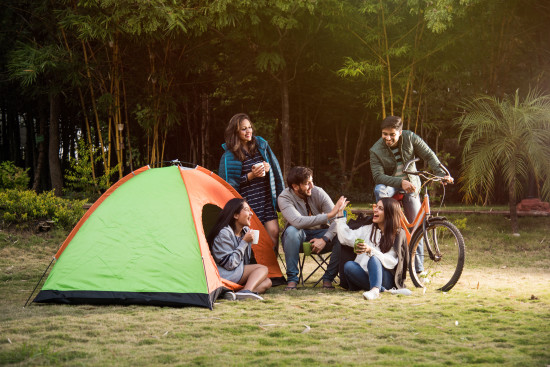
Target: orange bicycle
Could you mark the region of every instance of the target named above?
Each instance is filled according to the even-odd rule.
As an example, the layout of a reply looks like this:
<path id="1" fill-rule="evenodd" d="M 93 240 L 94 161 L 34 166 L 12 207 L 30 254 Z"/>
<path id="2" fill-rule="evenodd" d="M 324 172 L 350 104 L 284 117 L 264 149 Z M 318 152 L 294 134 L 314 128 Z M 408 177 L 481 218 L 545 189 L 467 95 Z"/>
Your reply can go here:
<path id="1" fill-rule="evenodd" d="M 412 223 L 408 222 L 403 214 L 401 223 L 406 233 L 409 246 L 409 273 L 415 286 L 445 291 L 452 289 L 459 279 L 463 270 L 465 258 L 465 246 L 463 237 L 457 227 L 444 217 L 440 216 L 432 216 L 431 211 L 427 184 L 431 182 L 438 182 L 442 184 L 445 193 L 444 178 L 427 171 L 408 171 L 410 164 L 420 159 L 416 158 L 405 165 L 404 173 L 421 176 L 424 180 L 420 192 L 424 187 L 425 193 L 420 209 Z M 425 245 L 424 258 L 424 270 L 421 274 L 416 272 L 416 261 L 420 261 L 415 257 L 418 246 Z M 444 166 L 440 165 L 449 176 L 451 175 Z"/>

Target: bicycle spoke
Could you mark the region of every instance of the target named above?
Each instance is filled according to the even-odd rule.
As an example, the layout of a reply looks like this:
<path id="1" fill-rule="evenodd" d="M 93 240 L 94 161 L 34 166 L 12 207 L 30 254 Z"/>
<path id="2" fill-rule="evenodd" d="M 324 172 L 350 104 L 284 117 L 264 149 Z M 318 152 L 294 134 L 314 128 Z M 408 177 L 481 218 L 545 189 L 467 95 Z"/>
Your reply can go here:
<path id="1" fill-rule="evenodd" d="M 413 283 L 417 286 L 423 286 L 429 289 L 440 290 L 446 291 L 452 288 L 456 283 L 461 275 L 464 262 L 464 242 L 462 236 L 456 227 L 447 221 L 435 221 L 427 227 L 423 236 L 417 236 L 412 240 L 410 273 Z M 412 252 L 419 253 L 418 248 L 423 244 L 425 247 L 425 251 L 428 255 L 423 258 L 424 271 L 420 274 L 413 273 L 419 259 L 417 256 L 412 257 Z M 420 241 L 421 237 L 425 241 Z"/>

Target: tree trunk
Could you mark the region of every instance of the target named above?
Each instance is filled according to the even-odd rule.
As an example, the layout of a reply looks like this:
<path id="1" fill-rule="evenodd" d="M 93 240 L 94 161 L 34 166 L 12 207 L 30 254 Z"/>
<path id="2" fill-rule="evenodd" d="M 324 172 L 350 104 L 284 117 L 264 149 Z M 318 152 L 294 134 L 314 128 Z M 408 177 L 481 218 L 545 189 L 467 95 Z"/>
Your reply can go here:
<path id="1" fill-rule="evenodd" d="M 514 235 L 519 235 L 518 220 L 515 190 L 515 178 L 513 178 L 509 185 L 509 191 L 508 189 L 509 199 L 510 217 L 511 221 L 512 233 Z"/>
<path id="2" fill-rule="evenodd" d="M 49 143 L 49 153 L 48 155 L 49 163 L 51 184 L 56 196 L 61 196 L 63 185 L 62 174 L 59 156 L 59 121 L 60 99 L 59 94 L 51 92 L 50 97 L 50 112 Z"/>
<path id="3" fill-rule="evenodd" d="M 209 109 L 210 111 L 209 100 L 209 95 L 205 93 L 201 94 L 202 104 L 202 111 L 201 118 L 202 116 L 201 132 L 200 136 L 201 140 L 201 165 L 204 167 L 208 167 L 208 160 L 209 156 L 208 152 L 209 142 L 209 134 L 210 116 Z"/>
<path id="4" fill-rule="evenodd" d="M 286 177 L 291 167 L 291 159 L 292 151 L 291 153 L 290 125 L 289 98 L 288 81 L 288 77 L 286 67 L 282 73 L 281 84 L 281 88 L 282 116 L 281 120 L 282 134 L 283 162 L 283 176 Z"/>
<path id="5" fill-rule="evenodd" d="M 26 135 L 25 158 L 25 167 L 34 167 L 35 151 L 35 135 L 34 115 L 29 112 L 26 116 Z M 34 183 L 34 178 L 32 175 L 31 178 Z"/>
<path id="6" fill-rule="evenodd" d="M 34 180 L 32 188 L 34 191 L 38 191 L 40 187 L 40 183 L 42 178 L 42 173 L 46 156 L 44 152 L 45 150 L 45 144 L 46 126 L 47 118 L 45 109 L 42 103 L 39 103 L 39 133 L 37 137 L 38 150 L 38 154 L 34 171 Z"/>

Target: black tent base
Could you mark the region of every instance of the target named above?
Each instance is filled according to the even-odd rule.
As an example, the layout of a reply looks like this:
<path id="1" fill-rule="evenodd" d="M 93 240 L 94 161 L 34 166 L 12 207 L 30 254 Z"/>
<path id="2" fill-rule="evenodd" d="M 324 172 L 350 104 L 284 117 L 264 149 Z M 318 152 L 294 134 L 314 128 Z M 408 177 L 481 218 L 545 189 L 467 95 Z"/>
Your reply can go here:
<path id="1" fill-rule="evenodd" d="M 123 292 L 101 291 L 69 291 L 43 290 L 39 292 L 33 302 L 40 303 L 75 304 L 114 305 L 138 305 L 161 306 L 180 307 L 193 306 L 204 307 L 212 309 L 214 302 L 223 289 L 219 288 L 209 294 L 201 293 L 183 293 L 153 292 Z"/>

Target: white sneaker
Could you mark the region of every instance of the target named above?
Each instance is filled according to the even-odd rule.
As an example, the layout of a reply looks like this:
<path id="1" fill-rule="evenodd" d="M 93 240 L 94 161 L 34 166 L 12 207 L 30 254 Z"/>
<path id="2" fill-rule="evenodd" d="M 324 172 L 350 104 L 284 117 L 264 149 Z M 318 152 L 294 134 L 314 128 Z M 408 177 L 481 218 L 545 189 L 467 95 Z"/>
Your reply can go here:
<path id="1" fill-rule="evenodd" d="M 393 289 L 388 290 L 391 294 L 398 295 L 403 295 L 408 296 L 412 295 L 412 291 L 406 288 L 397 289 L 393 288 Z"/>
<path id="2" fill-rule="evenodd" d="M 224 292 L 221 297 L 222 299 L 230 301 L 236 301 L 236 295 L 235 293 L 231 291 L 226 291 L 228 292 Z"/>
<path id="3" fill-rule="evenodd" d="M 241 290 L 235 294 L 237 300 L 248 299 L 264 300 L 263 299 L 263 298 L 257 294 L 249 290 Z"/>
<path id="4" fill-rule="evenodd" d="M 380 293 L 379 289 L 375 287 L 376 288 L 373 288 L 369 291 L 364 292 L 363 294 L 363 298 L 366 300 L 372 300 L 376 299 L 380 297 Z"/>

